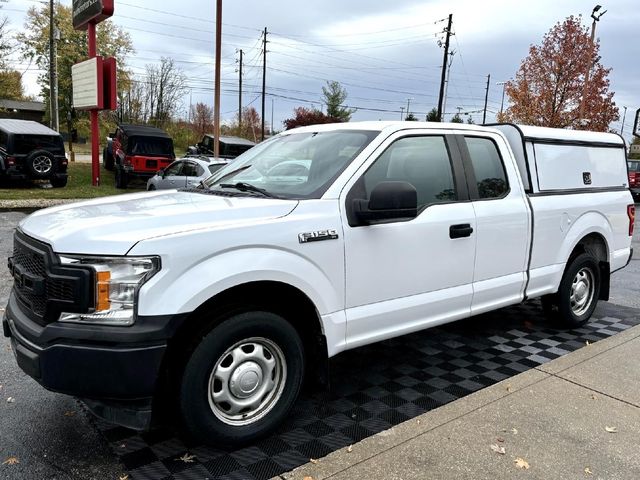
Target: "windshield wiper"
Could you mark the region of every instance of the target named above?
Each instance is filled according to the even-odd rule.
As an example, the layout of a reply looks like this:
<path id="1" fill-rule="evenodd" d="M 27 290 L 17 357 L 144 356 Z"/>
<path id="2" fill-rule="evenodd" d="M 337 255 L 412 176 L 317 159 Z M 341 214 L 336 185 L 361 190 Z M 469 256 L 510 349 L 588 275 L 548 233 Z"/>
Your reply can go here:
<path id="1" fill-rule="evenodd" d="M 231 184 L 225 183 L 217 185 L 221 188 L 232 188 L 244 192 L 253 192 L 258 193 L 266 197 L 274 198 L 278 198 L 277 196 L 261 188 L 255 186 L 251 184 L 244 182 L 237 182 L 235 183 Z"/>

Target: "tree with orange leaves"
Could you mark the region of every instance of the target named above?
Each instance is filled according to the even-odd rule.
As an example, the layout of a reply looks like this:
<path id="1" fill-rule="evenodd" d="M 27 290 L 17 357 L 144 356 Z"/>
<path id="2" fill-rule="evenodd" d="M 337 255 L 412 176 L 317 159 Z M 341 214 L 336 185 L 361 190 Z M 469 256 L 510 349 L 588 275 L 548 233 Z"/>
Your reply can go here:
<path id="1" fill-rule="evenodd" d="M 523 60 L 514 80 L 507 82 L 505 89 L 512 105 L 502 114 L 498 114 L 498 121 L 506 121 L 532 125 L 561 128 L 568 128 L 599 131 L 608 131 L 610 122 L 619 119 L 619 111 L 613 100 L 614 93 L 609 91 L 610 82 L 608 76 L 611 70 L 606 68 L 600 63 L 599 44 L 597 39 L 592 46 L 589 30 L 582 25 L 581 18 L 570 16 L 562 23 L 557 23 L 543 38 L 542 45 L 530 47 L 528 57 Z M 591 68 L 587 85 L 583 119 L 578 118 L 587 68 Z"/>

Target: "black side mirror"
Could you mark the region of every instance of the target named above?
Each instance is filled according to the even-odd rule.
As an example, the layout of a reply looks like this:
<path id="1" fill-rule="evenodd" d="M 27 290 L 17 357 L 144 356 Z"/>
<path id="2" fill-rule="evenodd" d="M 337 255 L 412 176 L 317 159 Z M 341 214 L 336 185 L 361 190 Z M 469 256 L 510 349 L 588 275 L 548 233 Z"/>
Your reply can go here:
<path id="1" fill-rule="evenodd" d="M 160 169 L 159 171 L 158 169 L 157 175 L 162 177 L 163 179 L 165 175 L 165 171 L 164 169 Z"/>
<path id="2" fill-rule="evenodd" d="M 409 220 L 417 216 L 417 192 L 414 186 L 408 182 L 400 181 L 386 181 L 378 184 L 371 193 L 369 201 L 359 199 L 355 199 L 353 204 L 354 212 L 356 216 L 362 225 L 368 225 L 375 221 L 392 220 Z"/>

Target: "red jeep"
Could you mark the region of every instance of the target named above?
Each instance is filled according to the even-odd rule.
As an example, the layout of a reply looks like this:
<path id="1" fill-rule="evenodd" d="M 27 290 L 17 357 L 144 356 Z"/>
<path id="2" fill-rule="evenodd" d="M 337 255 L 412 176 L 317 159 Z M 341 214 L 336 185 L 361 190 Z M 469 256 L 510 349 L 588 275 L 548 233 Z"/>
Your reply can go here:
<path id="1" fill-rule="evenodd" d="M 117 129 L 113 141 L 112 148 L 115 172 L 116 188 L 126 188 L 131 178 L 136 177 L 146 179 L 152 177 L 159 169 L 167 167 L 175 158 L 173 142 L 170 136 L 162 130 L 154 127 L 146 126 L 121 124 Z"/>

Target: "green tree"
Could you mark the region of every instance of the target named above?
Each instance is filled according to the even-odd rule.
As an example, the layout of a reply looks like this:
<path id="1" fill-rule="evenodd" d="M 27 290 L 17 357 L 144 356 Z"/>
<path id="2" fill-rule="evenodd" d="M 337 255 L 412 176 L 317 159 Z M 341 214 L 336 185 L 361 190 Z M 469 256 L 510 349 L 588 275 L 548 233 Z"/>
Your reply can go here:
<path id="1" fill-rule="evenodd" d="M 451 118 L 450 122 L 453 123 L 464 123 L 464 122 L 459 113 L 457 113 Z"/>
<path id="2" fill-rule="evenodd" d="M 56 26 L 60 32 L 60 39 L 57 43 L 58 75 L 58 99 L 60 111 L 59 117 L 62 124 L 71 110 L 72 92 L 71 68 L 74 64 L 87 59 L 88 53 L 86 32 L 74 30 L 72 24 L 72 7 L 57 3 L 55 9 Z M 29 9 L 23 30 L 16 36 L 23 58 L 34 62 L 44 72 L 37 78 L 45 104 L 49 104 L 49 5 L 38 7 L 34 6 Z M 97 26 L 97 53 L 105 57 L 116 57 L 118 64 L 118 87 L 121 92 L 130 75 L 125 68 L 125 58 L 134 51 L 129 34 L 108 19 Z M 83 119 L 87 114 L 79 113 L 78 118 Z"/>
<path id="3" fill-rule="evenodd" d="M 475 123 L 471 115 L 469 115 L 467 119 L 467 124 L 475 124 Z"/>
<path id="4" fill-rule="evenodd" d="M 338 121 L 347 122 L 350 120 L 352 115 L 356 110 L 347 108 L 343 106 L 344 102 L 348 95 L 347 91 L 336 81 L 327 81 L 326 87 L 322 86 L 322 91 L 324 98 L 324 102 L 327 108 L 326 116 L 338 119 Z"/>
<path id="5" fill-rule="evenodd" d="M 407 114 L 405 118 L 405 121 L 418 121 L 417 117 L 412 113 L 411 112 Z"/>
<path id="6" fill-rule="evenodd" d="M 0 70 L 0 98 L 12 100 L 24 100 L 24 94 L 22 82 L 22 76 L 19 71 L 11 70 L 6 70 L 4 71 Z"/>
<path id="7" fill-rule="evenodd" d="M 438 122 L 438 116 L 437 109 L 438 108 L 434 107 L 428 113 L 426 117 L 426 121 L 429 122 Z"/>

